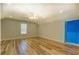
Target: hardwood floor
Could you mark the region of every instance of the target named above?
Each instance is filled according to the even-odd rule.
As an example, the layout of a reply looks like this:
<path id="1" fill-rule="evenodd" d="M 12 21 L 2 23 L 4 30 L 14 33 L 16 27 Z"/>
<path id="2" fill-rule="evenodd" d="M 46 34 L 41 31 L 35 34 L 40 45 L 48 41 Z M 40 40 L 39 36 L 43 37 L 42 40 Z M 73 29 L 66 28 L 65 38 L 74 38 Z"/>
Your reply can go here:
<path id="1" fill-rule="evenodd" d="M 21 39 L 11 40 L 7 40 L 1 41 L 1 55 L 79 55 L 79 47 L 65 44 L 59 43 L 52 40 L 50 40 L 42 38 L 28 38 L 26 39 Z"/>

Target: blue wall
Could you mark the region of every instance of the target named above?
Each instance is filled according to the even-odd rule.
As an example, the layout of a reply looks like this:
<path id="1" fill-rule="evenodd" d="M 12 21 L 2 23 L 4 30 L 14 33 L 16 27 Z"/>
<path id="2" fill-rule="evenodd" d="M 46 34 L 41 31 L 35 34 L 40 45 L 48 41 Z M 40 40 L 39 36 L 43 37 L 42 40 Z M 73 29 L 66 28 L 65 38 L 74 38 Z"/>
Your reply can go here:
<path id="1" fill-rule="evenodd" d="M 65 24 L 65 42 L 76 43 L 74 44 L 79 44 L 79 20 L 74 20 L 70 21 L 66 21 Z"/>

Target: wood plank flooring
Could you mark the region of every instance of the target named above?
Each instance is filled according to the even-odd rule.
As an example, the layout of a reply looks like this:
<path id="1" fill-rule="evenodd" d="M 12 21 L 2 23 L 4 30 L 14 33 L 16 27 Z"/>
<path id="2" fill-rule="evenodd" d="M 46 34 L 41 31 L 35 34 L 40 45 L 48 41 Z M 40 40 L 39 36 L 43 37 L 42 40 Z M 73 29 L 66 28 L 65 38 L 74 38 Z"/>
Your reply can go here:
<path id="1" fill-rule="evenodd" d="M 79 55 L 79 47 L 65 44 L 60 43 L 55 41 L 42 38 L 35 37 L 35 38 L 20 39 L 12 40 L 5 40 L 1 41 L 1 55 Z"/>

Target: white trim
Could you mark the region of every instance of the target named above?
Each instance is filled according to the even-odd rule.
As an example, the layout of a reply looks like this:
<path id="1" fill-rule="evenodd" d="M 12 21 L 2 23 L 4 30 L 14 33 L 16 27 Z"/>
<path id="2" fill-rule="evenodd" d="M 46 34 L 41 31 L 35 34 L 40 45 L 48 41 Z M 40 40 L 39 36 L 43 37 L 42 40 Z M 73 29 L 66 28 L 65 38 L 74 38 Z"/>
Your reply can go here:
<path id="1" fill-rule="evenodd" d="M 79 46 L 79 44 L 72 43 L 68 42 L 65 43 L 67 44 L 77 46 Z"/>

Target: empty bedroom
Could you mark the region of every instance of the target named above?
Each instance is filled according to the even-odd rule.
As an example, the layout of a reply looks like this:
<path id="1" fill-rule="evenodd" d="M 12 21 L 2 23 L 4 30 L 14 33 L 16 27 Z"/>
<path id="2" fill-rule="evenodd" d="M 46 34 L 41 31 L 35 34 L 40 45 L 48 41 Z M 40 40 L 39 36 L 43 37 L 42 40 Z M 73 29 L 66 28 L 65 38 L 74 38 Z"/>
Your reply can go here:
<path id="1" fill-rule="evenodd" d="M 0 54 L 3 55 L 79 55 L 79 4 L 77 3 L 0 3 L 0 33 L 1 31 L 0 36 L 1 36 L 0 45 L 0 49 L 1 53 Z"/>

